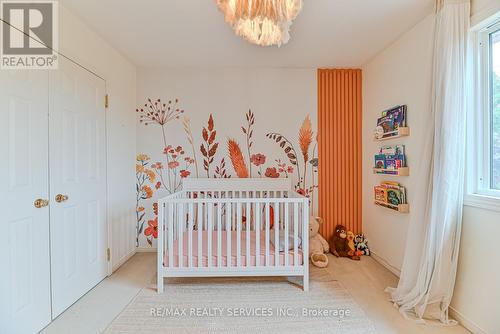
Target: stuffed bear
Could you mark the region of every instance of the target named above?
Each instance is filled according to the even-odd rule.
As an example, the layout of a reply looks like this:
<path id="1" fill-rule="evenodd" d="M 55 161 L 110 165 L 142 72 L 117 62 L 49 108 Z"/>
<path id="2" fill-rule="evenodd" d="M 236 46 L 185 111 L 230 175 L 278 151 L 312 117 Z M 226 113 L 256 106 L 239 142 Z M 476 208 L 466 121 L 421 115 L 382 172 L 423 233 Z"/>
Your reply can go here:
<path id="1" fill-rule="evenodd" d="M 347 232 L 345 227 L 341 225 L 337 225 L 335 229 L 334 234 L 331 239 L 330 244 L 330 249 L 335 256 L 340 257 L 345 257 L 349 258 L 353 260 L 360 260 L 360 257 L 353 253 L 355 252 L 349 248 L 349 242 L 347 238 Z"/>
<path id="2" fill-rule="evenodd" d="M 319 234 L 319 230 L 320 224 L 324 221 L 319 217 L 315 217 L 311 216 L 309 223 L 309 254 L 312 264 L 318 267 L 323 268 L 328 265 L 328 258 L 325 253 L 329 253 L 329 247 L 328 242 Z"/>
<path id="3" fill-rule="evenodd" d="M 370 255 L 370 251 L 368 245 L 368 241 L 365 236 L 364 234 L 357 234 L 355 238 L 355 247 L 357 251 L 358 252 L 362 255 L 366 255 L 368 256 Z"/>

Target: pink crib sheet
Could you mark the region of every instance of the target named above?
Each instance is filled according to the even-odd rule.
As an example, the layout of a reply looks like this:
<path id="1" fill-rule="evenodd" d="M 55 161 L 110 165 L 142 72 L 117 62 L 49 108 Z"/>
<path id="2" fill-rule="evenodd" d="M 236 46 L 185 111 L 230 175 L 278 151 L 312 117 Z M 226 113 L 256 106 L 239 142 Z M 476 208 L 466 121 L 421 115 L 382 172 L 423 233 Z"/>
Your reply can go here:
<path id="1" fill-rule="evenodd" d="M 259 257 L 259 266 L 275 266 L 275 252 L 273 244 L 269 242 L 269 264 L 265 263 L 266 258 L 265 235 L 264 231 L 260 232 L 260 249 L 257 253 Z M 207 231 L 202 231 L 202 263 L 201 267 L 208 267 L 208 240 L 209 236 Z M 192 231 L 192 267 L 198 267 L 198 231 Z M 231 267 L 237 266 L 237 231 L 231 231 Z M 222 248 L 221 255 L 221 265 L 227 268 L 227 231 L 221 231 L 221 244 Z M 250 231 L 250 266 L 256 266 L 256 234 L 254 231 Z M 212 231 L 212 251 L 211 262 L 213 267 L 217 266 L 218 259 L 217 246 L 218 231 Z M 188 267 L 189 262 L 188 259 L 188 237 L 188 232 L 183 232 L 182 255 L 182 262 L 184 267 Z M 247 267 L 246 231 L 241 231 L 241 266 Z M 177 239 L 173 244 L 173 267 L 179 267 L 179 244 Z M 288 265 L 294 266 L 294 254 L 293 249 L 288 252 Z M 279 265 L 285 265 L 285 252 L 279 252 Z M 298 249 L 298 264 L 302 265 L 303 261 L 302 250 Z M 164 263 L 165 266 L 169 266 L 170 254 L 166 252 Z"/>

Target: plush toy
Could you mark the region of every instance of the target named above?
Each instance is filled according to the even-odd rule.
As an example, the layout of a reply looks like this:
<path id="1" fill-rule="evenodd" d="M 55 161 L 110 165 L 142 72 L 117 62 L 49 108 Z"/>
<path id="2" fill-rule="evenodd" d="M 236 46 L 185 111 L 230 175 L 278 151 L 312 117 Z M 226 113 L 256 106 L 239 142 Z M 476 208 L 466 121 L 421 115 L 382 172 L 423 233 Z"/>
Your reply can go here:
<path id="1" fill-rule="evenodd" d="M 346 234 L 346 238 L 349 250 L 348 254 L 352 256 L 353 255 L 355 255 L 356 251 L 354 239 L 355 239 L 354 233 L 351 231 L 347 231 Z"/>
<path id="2" fill-rule="evenodd" d="M 328 242 L 319 234 L 319 230 L 320 224 L 324 221 L 319 217 L 315 217 L 311 216 L 309 222 L 309 254 L 312 264 L 318 267 L 323 268 L 328 265 L 328 257 L 324 254 L 329 252 L 329 247 Z"/>
<path id="3" fill-rule="evenodd" d="M 354 254 L 354 251 L 349 248 L 349 242 L 347 238 L 347 233 L 345 227 L 341 225 L 337 225 L 335 229 L 334 234 L 330 242 L 330 249 L 335 256 L 340 257 L 347 257 L 353 260 L 360 260 L 360 257 Z"/>
<path id="4" fill-rule="evenodd" d="M 365 255 L 369 256 L 370 255 L 370 251 L 368 245 L 368 241 L 364 235 L 365 234 L 357 234 L 355 238 L 355 245 L 356 251 L 360 253 L 360 255 Z"/>

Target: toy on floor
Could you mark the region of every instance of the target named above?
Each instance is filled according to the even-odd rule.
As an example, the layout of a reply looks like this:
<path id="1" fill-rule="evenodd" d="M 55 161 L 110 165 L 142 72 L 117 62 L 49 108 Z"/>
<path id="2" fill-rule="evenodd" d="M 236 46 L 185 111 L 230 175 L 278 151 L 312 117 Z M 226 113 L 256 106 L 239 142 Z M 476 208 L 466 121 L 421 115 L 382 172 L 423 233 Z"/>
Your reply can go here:
<path id="1" fill-rule="evenodd" d="M 353 260 L 360 260 L 359 256 L 355 254 L 355 250 L 350 249 L 349 245 L 348 234 L 345 227 L 341 225 L 337 225 L 335 229 L 334 234 L 330 242 L 330 249 L 333 254 L 338 257 L 345 257 L 349 258 Z"/>
<path id="2" fill-rule="evenodd" d="M 319 230 L 320 224 L 324 221 L 319 217 L 315 217 L 311 216 L 309 223 L 309 254 L 312 264 L 318 267 L 323 268 L 328 265 L 328 258 L 325 253 L 329 253 L 329 247 L 328 242 L 319 234 Z"/>
<path id="3" fill-rule="evenodd" d="M 355 236 L 353 232 L 352 231 L 348 231 L 346 232 L 347 236 L 346 237 L 349 250 L 349 255 L 354 255 L 358 256 L 362 255 L 358 252 L 355 246 Z"/>
<path id="4" fill-rule="evenodd" d="M 370 250 L 368 246 L 368 241 L 365 236 L 364 234 L 357 234 L 355 238 L 355 244 L 356 252 L 360 253 L 358 254 L 360 255 L 364 255 L 369 256 L 370 254 Z"/>

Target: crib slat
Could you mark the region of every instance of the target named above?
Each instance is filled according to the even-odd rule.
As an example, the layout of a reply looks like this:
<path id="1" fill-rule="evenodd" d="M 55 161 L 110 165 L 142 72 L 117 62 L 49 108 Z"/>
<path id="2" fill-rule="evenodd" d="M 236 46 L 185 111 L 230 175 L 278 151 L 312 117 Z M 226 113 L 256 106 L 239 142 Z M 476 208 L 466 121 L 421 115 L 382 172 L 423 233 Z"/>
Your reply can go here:
<path id="1" fill-rule="evenodd" d="M 269 257 L 270 249 L 269 245 L 270 241 L 270 234 L 269 236 L 270 230 L 270 218 L 269 220 L 270 212 L 270 203 L 268 202 L 264 205 L 266 205 L 265 210 L 265 216 L 264 218 L 266 223 L 265 234 L 265 256 L 266 262 L 265 260 L 265 265 L 268 266 L 270 265 L 270 259 Z"/>
<path id="2" fill-rule="evenodd" d="M 211 268 L 212 266 L 212 236 L 213 230 L 212 232 L 213 220 L 213 203 L 208 203 L 207 205 L 208 225 L 207 231 L 208 237 L 208 253 L 207 251 L 208 257 L 208 267 Z"/>
<path id="3" fill-rule="evenodd" d="M 222 254 L 222 239 L 221 241 L 222 235 L 221 237 L 222 230 L 221 226 L 222 220 L 222 211 L 223 205 L 222 203 L 218 203 L 217 216 L 217 267 L 221 268 Z"/>
<path id="4" fill-rule="evenodd" d="M 293 265 L 298 267 L 298 232 L 299 228 L 298 223 L 299 222 L 298 207 L 299 203 L 293 202 L 294 212 L 293 222 L 294 228 L 294 261 Z M 305 256 L 307 255 L 302 255 Z"/>
<path id="5" fill-rule="evenodd" d="M 251 204 L 249 200 L 246 204 L 246 218 L 247 216 L 246 225 L 246 249 L 245 253 L 246 259 L 246 266 L 250 268 L 250 257 L 251 259 L 250 252 L 250 233 L 252 221 L 251 208 Z"/>
<path id="6" fill-rule="evenodd" d="M 202 232 L 204 223 L 203 222 L 203 208 L 202 203 L 198 203 L 197 211 L 198 211 L 197 233 L 198 239 L 197 241 L 198 265 L 199 268 L 202 267 Z"/>
<path id="7" fill-rule="evenodd" d="M 184 266 L 183 261 L 183 243 L 184 223 L 184 204 L 179 202 L 178 207 L 178 215 L 177 219 L 178 229 L 178 249 L 179 263 L 179 267 L 183 267 Z"/>
<path id="8" fill-rule="evenodd" d="M 241 267 L 241 240 L 242 220 L 242 208 L 241 203 L 237 203 L 237 222 L 236 220 L 237 228 L 237 259 L 236 257 L 237 263 L 237 267 Z"/>
<path id="9" fill-rule="evenodd" d="M 285 266 L 289 265 L 289 237 L 289 226 L 288 228 L 289 222 L 289 209 L 288 204 L 286 201 L 284 204 L 284 241 L 285 247 L 284 251 L 285 261 Z"/>
<path id="10" fill-rule="evenodd" d="M 231 267 L 231 248 L 232 220 L 232 203 L 228 203 L 227 207 L 226 216 L 226 230 L 227 246 L 226 244 L 227 249 L 226 253 L 227 257 L 226 259 L 227 259 L 226 263 L 227 267 Z"/>
<path id="11" fill-rule="evenodd" d="M 256 259 L 256 266 L 260 266 L 260 234 L 261 230 L 260 221 L 261 216 L 260 207 L 260 203 L 258 202 L 256 203 L 255 204 L 255 214 L 256 212 L 255 219 L 255 228 L 256 238 L 255 240 L 256 244 L 255 249 L 256 255 L 255 253 Z"/>
<path id="12" fill-rule="evenodd" d="M 192 261 L 193 255 L 193 247 L 192 249 L 193 243 L 192 244 L 193 234 L 194 219 L 193 214 L 193 203 L 189 203 L 188 212 L 189 210 L 188 231 L 188 267 L 192 267 L 193 265 Z"/>
<path id="13" fill-rule="evenodd" d="M 173 226 L 175 225 L 174 218 L 174 206 L 171 202 L 168 207 L 168 214 L 169 216 L 167 224 L 168 246 L 169 252 L 168 250 L 169 267 L 172 268 L 174 263 L 173 241 Z"/>
<path id="14" fill-rule="evenodd" d="M 274 202 L 274 224 L 275 238 L 274 242 L 275 248 L 275 266 L 279 266 L 280 264 L 279 258 L 280 254 L 279 243 L 279 231 L 280 233 L 279 224 L 279 210 L 280 206 L 278 202 Z"/>

